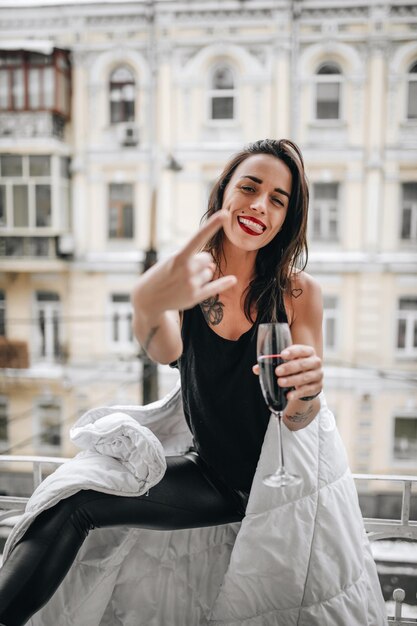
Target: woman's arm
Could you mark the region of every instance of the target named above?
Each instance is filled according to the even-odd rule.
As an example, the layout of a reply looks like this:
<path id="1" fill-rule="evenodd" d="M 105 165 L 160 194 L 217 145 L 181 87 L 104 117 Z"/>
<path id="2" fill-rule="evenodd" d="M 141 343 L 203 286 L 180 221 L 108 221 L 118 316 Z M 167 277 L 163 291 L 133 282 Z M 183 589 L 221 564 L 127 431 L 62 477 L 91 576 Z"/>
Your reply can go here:
<path id="1" fill-rule="evenodd" d="M 320 402 L 318 398 L 311 398 L 321 391 L 323 382 L 322 359 L 322 322 L 323 310 L 321 290 L 317 282 L 307 274 L 301 271 L 292 282 L 291 291 L 286 298 L 286 310 L 290 313 L 289 318 L 293 345 L 283 351 L 282 355 L 287 362 L 277 367 L 278 385 L 285 387 L 296 387 L 287 396 L 288 402 L 282 419 L 290 430 L 296 430 L 306 427 L 316 416 L 320 408 Z"/>
<path id="2" fill-rule="evenodd" d="M 225 215 L 221 210 L 212 216 L 180 252 L 162 262 L 156 264 L 139 278 L 133 290 L 131 299 L 134 311 L 133 320 L 133 329 L 136 337 L 151 359 L 164 364 L 169 363 L 179 358 L 182 352 L 182 343 L 179 311 L 191 308 L 206 299 L 222 292 L 236 283 L 235 276 L 228 276 L 212 281 L 215 266 L 209 253 L 199 251 L 210 237 L 222 227 Z"/>

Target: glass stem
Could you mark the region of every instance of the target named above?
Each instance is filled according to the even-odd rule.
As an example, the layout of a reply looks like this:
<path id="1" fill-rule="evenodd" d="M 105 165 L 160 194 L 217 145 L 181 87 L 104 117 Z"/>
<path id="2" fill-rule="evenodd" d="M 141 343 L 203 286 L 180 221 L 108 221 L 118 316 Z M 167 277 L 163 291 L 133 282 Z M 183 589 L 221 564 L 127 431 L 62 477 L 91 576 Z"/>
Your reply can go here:
<path id="1" fill-rule="evenodd" d="M 282 411 L 277 411 L 276 416 L 278 424 L 278 433 L 279 455 L 279 468 L 280 470 L 284 469 L 284 455 L 283 450 L 282 429 L 281 423 L 282 417 Z"/>

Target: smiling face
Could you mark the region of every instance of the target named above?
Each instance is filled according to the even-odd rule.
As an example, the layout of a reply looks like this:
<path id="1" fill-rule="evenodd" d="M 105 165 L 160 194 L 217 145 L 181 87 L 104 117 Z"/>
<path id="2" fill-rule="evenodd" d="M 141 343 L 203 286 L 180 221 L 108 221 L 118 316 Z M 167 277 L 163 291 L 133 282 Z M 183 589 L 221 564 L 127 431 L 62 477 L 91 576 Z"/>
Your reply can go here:
<path id="1" fill-rule="evenodd" d="M 248 251 L 255 251 L 267 245 L 281 229 L 287 213 L 292 185 L 292 175 L 287 165 L 279 159 L 269 154 L 254 154 L 245 159 L 235 170 L 224 192 L 222 208 L 227 210 L 229 214 L 229 219 L 224 225 L 223 230 L 227 241 L 240 249 Z"/>

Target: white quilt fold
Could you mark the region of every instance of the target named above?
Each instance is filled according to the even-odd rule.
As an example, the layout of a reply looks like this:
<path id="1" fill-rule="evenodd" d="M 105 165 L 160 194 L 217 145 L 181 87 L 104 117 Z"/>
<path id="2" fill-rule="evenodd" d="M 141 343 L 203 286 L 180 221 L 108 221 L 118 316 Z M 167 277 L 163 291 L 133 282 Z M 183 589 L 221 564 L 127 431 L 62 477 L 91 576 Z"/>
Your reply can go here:
<path id="1" fill-rule="evenodd" d="M 147 427 L 143 426 L 127 414 L 119 411 L 102 417 L 91 423 L 72 427 L 70 431 L 70 438 L 77 447 L 118 459 L 137 480 L 145 484 L 147 490 L 160 481 L 166 469 L 166 462 L 163 448 L 159 440 Z"/>

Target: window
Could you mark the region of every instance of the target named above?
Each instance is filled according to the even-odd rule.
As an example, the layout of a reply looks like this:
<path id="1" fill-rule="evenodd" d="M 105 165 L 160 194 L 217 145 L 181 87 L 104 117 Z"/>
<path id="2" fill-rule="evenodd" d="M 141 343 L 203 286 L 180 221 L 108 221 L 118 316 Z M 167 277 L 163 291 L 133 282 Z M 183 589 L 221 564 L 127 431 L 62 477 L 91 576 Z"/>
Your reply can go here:
<path id="1" fill-rule="evenodd" d="M 117 293 L 119 294 L 112 294 L 110 300 L 110 341 L 115 346 L 121 347 L 131 346 L 133 340 L 132 317 L 132 307 L 129 294 Z"/>
<path id="2" fill-rule="evenodd" d="M 133 184 L 119 184 L 113 183 L 109 185 L 109 204 L 108 227 L 108 235 L 110 239 L 121 239 L 119 238 L 130 239 L 134 237 L 134 218 L 133 195 Z"/>
<path id="3" fill-rule="evenodd" d="M 61 344 L 60 337 L 61 329 L 60 318 L 61 312 L 60 295 L 54 292 L 44 291 L 36 291 L 36 310 L 35 314 L 36 318 L 35 335 L 36 347 L 36 354 L 38 358 L 55 361 L 61 357 Z"/>
<path id="4" fill-rule="evenodd" d="M 110 120 L 111 124 L 116 124 L 122 122 L 134 121 L 135 117 L 135 79 L 130 69 L 125 66 L 120 66 L 114 70 L 111 75 L 109 88 L 110 92 Z"/>
<path id="5" fill-rule="evenodd" d="M 417 119 L 417 62 L 410 67 L 408 75 L 407 103 L 407 119 Z"/>
<path id="6" fill-rule="evenodd" d="M 397 338 L 396 342 L 398 354 L 411 357 L 417 356 L 417 296 L 411 296 L 407 297 L 403 297 L 399 299 L 397 314 Z"/>
<path id="7" fill-rule="evenodd" d="M 417 417 L 407 416 L 400 416 L 395 417 L 394 426 L 394 459 L 404 461 L 412 461 L 414 464 L 417 457 Z"/>
<path id="8" fill-rule="evenodd" d="M 341 91 L 342 75 L 338 66 L 333 63 L 324 63 L 318 70 L 316 74 L 316 107 L 315 114 L 317 120 L 336 120 L 340 119 L 340 107 Z"/>
<path id="9" fill-rule="evenodd" d="M 59 448 L 61 445 L 61 408 L 59 402 L 52 398 L 41 398 L 37 403 L 36 411 L 37 419 L 37 444 L 41 447 L 50 447 Z"/>
<path id="10" fill-rule="evenodd" d="M 4 290 L 0 290 L 0 336 L 5 336 L 6 334 L 6 298 Z"/>
<path id="11" fill-rule="evenodd" d="M 6 397 L 0 395 L 0 448 L 4 446 L 4 445 L 8 443 L 8 402 Z"/>
<path id="12" fill-rule="evenodd" d="M 25 110 L 35 111 L 40 110 L 48 110 L 68 118 L 70 113 L 70 76 L 69 53 L 65 51 L 54 49 L 51 54 L 42 54 L 35 52 L 19 50 L 13 51 L 0 51 L 0 110 L 18 111 Z"/>
<path id="13" fill-rule="evenodd" d="M 212 75 L 209 96 L 209 118 L 212 120 L 233 120 L 235 117 L 235 83 L 233 73 L 229 66 L 225 65 L 216 68 Z"/>
<path id="14" fill-rule="evenodd" d="M 337 296 L 325 296 L 323 298 L 323 345 L 325 350 L 334 351 L 337 346 L 337 335 L 338 313 L 338 300 Z"/>
<path id="15" fill-rule="evenodd" d="M 9 228 L 31 228 L 47 228 L 52 226 L 52 190 L 53 182 L 51 176 L 51 155 L 23 155 L 1 154 L 0 159 L 0 225 Z M 67 182 L 56 180 L 58 182 L 68 186 Z"/>
<path id="16" fill-rule="evenodd" d="M 313 186 L 311 235 L 314 240 L 327 241 L 338 241 L 339 237 L 339 183 L 315 183 Z"/>
<path id="17" fill-rule="evenodd" d="M 402 184 L 402 213 L 400 238 L 404 241 L 417 242 L 417 182 L 411 182 Z"/>

